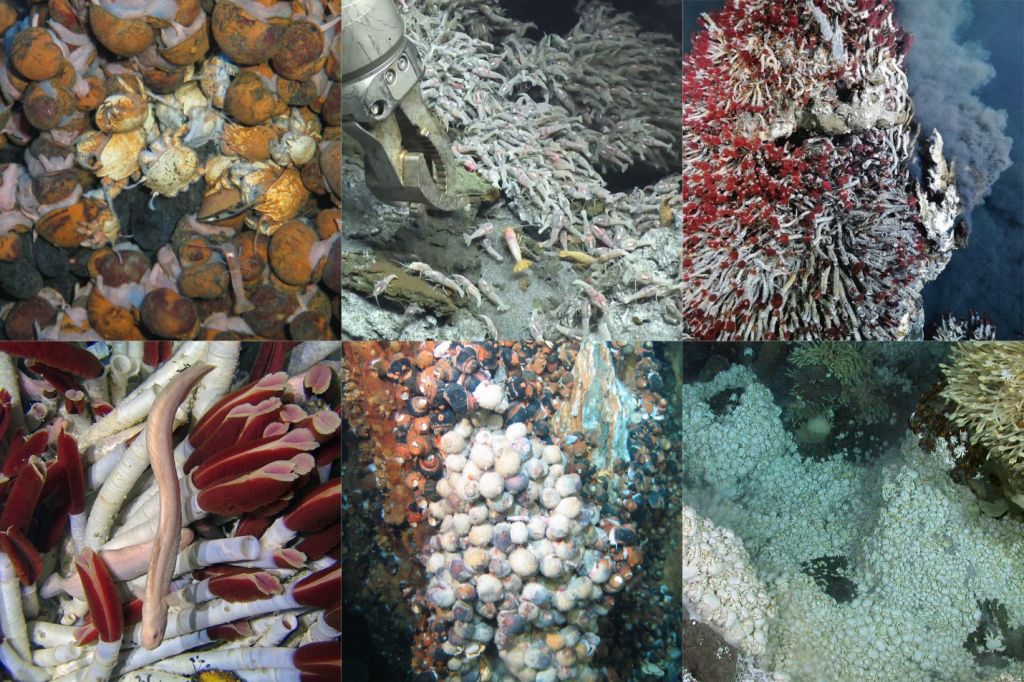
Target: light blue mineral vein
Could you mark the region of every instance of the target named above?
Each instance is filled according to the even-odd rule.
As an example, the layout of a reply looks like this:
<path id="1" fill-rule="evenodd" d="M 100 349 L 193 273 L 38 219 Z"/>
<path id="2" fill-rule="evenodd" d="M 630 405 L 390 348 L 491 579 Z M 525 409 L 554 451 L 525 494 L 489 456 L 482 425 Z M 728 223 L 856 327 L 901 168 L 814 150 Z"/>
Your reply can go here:
<path id="1" fill-rule="evenodd" d="M 635 409 L 633 396 L 622 382 L 616 378 L 614 368 L 609 361 L 609 356 L 595 343 L 585 343 L 580 352 L 589 353 L 593 371 L 593 377 L 583 403 L 582 425 L 585 432 L 598 434 L 598 443 L 607 443 L 607 447 L 599 447 L 592 454 L 592 462 L 594 466 L 603 467 L 610 465 L 614 459 L 620 459 L 625 462 L 630 462 L 630 457 L 627 445 L 630 421 Z M 612 395 L 616 396 L 622 408 L 614 416 L 614 421 L 609 423 L 604 403 Z"/>

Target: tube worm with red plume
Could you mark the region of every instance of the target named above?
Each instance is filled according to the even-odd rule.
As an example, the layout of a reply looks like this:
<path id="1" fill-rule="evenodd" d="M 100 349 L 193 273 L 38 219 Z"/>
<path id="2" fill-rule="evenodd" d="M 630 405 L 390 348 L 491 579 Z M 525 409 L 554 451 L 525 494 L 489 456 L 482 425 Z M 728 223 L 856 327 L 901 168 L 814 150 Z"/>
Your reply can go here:
<path id="1" fill-rule="evenodd" d="M 57 443 L 57 460 L 61 465 L 65 474 L 70 494 L 70 501 L 69 516 L 73 543 L 76 554 L 80 553 L 85 543 L 85 529 L 87 518 L 85 514 L 86 506 L 84 473 L 80 456 L 77 445 L 73 437 L 61 430 Z"/>
<path id="2" fill-rule="evenodd" d="M 85 679 L 91 682 L 106 682 L 117 660 L 121 645 L 124 623 L 121 604 L 114 581 L 101 557 L 90 548 L 86 548 L 75 560 L 76 565 L 93 619 L 93 623 L 99 634 L 99 640 Z"/>
<path id="3" fill-rule="evenodd" d="M 188 440 L 192 448 L 199 448 L 209 438 L 215 434 L 231 409 L 238 405 L 246 403 L 255 405 L 272 396 L 279 395 L 283 392 L 288 379 L 288 374 L 281 372 L 266 376 L 258 381 L 243 387 L 226 396 L 216 403 L 195 425 L 189 433 Z M 201 462 L 193 462 L 192 467 L 185 469 L 186 474 Z M 217 451 L 213 450 L 210 455 Z"/>
<path id="4" fill-rule="evenodd" d="M 287 514 L 277 519 L 260 539 L 261 549 L 271 551 L 283 547 L 294 539 L 300 533 L 314 533 L 322 530 L 340 519 L 341 507 L 341 478 L 330 480 L 322 484 L 308 494 L 297 507 Z"/>
<path id="5" fill-rule="evenodd" d="M 69 343 L 0 342 L 0 352 L 11 356 L 34 360 L 47 365 L 87 379 L 96 378 L 103 374 L 103 366 L 97 357 L 87 350 Z"/>
<path id="6" fill-rule="evenodd" d="M 278 455 L 279 461 L 271 461 L 254 471 L 247 471 L 212 482 L 205 489 L 192 493 L 184 505 L 183 523 L 191 523 L 205 517 L 210 513 L 233 516 L 260 509 L 277 502 L 290 491 L 295 481 L 312 470 L 316 460 L 310 454 L 303 452 L 289 460 L 279 460 L 295 451 L 296 441 L 307 442 L 301 435 L 280 446 L 285 450 Z M 142 521 L 127 528 L 102 547 L 106 549 L 113 549 L 148 541 L 153 538 L 157 528 L 157 521 L 145 507 L 138 513 Z M 270 457 L 264 452 L 264 459 L 254 462 L 265 461 Z M 315 441 L 308 441 L 311 445 L 315 448 Z M 190 480 L 186 478 L 186 483 L 191 486 Z"/>
<path id="7" fill-rule="evenodd" d="M 44 463 L 39 457 L 32 455 L 15 478 L 0 516 L 0 529 L 6 529 L 12 526 L 17 527 L 21 532 L 27 531 L 41 490 L 46 479 L 46 468 Z"/>
<path id="8" fill-rule="evenodd" d="M 161 507 L 154 551 L 149 570 L 143 610 L 142 643 L 145 648 L 152 649 L 159 645 L 163 638 L 167 619 L 167 606 L 164 600 L 168 593 L 177 553 L 177 547 L 182 523 L 180 491 L 173 456 L 172 435 L 175 412 L 202 377 L 212 370 L 212 366 L 201 364 L 192 366 L 173 378 L 158 395 L 147 423 L 146 444 L 159 490 Z"/>
<path id="9" fill-rule="evenodd" d="M 341 563 L 335 563 L 296 583 L 287 585 L 284 593 L 267 599 L 241 603 L 232 603 L 222 599 L 218 599 L 169 614 L 165 637 L 170 638 L 240 619 L 247 619 L 275 612 L 307 607 L 321 609 L 330 608 L 341 596 Z M 133 642 L 141 643 L 142 629 L 140 624 L 132 629 L 131 638 Z"/>

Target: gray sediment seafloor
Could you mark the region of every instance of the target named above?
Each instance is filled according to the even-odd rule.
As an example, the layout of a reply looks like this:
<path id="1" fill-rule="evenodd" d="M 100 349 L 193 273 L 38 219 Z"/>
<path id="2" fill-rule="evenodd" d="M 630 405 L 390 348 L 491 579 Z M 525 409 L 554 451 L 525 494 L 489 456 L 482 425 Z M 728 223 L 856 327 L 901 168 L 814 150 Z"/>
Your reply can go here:
<path id="1" fill-rule="evenodd" d="M 358 146 L 345 137 L 343 268 L 343 338 L 479 338 L 496 331 L 500 338 L 577 338 L 590 333 L 617 339 L 678 339 L 681 335 L 679 299 L 681 287 L 681 47 L 676 37 L 644 31 L 633 15 L 618 13 L 606 2 L 579 2 L 575 8 L 578 21 L 566 34 L 547 33 L 505 15 L 501 7 L 461 0 L 405 2 L 406 32 L 422 55 L 426 71 L 421 82 L 424 101 L 446 129 L 462 171 L 456 183 L 473 200 L 464 211 L 443 215 L 384 205 L 365 189 Z M 434 286 L 401 267 L 417 260 L 448 276 L 462 275 L 479 288 L 482 280 L 492 285 L 502 305 Z M 513 227 L 530 266 L 516 273 L 505 236 L 506 227 Z M 486 224 L 494 225 L 488 234 L 467 244 L 466 238 Z M 374 298 L 374 285 L 390 274 L 398 276 Z"/>

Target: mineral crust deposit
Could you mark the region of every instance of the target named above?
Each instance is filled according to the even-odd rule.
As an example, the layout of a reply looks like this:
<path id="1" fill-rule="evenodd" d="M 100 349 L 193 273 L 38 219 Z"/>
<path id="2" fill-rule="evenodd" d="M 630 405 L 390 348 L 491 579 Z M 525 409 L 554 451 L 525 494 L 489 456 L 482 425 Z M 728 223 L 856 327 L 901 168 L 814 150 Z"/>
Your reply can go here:
<path id="1" fill-rule="evenodd" d="M 896 23 L 891 0 L 808 0 L 785 3 L 728 1 L 724 9 L 702 17 L 692 50 L 685 58 L 683 93 L 684 118 L 683 293 L 684 333 L 692 338 L 741 340 L 809 338 L 901 339 L 922 334 L 921 288 L 947 265 L 952 250 L 967 243 L 956 222 L 961 211 L 952 168 L 945 165 L 939 133 L 925 130 L 920 155 L 923 182 L 914 181 L 908 168 L 919 131 L 912 132 L 913 105 L 908 95 L 905 60 L 913 39 Z"/>

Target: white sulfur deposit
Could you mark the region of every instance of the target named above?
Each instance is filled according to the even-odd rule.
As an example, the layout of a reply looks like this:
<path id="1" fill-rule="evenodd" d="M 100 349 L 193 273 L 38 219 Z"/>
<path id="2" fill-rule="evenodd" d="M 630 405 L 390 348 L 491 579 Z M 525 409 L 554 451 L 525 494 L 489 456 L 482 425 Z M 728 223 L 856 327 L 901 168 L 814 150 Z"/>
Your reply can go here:
<path id="1" fill-rule="evenodd" d="M 597 618 L 609 610 L 602 596 L 620 590 L 623 576 L 617 574 L 608 532 L 599 527 L 599 510 L 579 500 L 580 476 L 565 473 L 566 457 L 558 447 L 527 440 L 525 426 L 516 424 L 503 431 L 483 428 L 472 432 L 467 421 L 456 427 L 463 438 L 463 451 L 446 450 L 446 468 L 436 490 L 451 492 L 428 507 L 438 524 L 438 533 L 430 539 L 421 557 L 430 577 L 425 597 L 448 632 L 442 648 L 450 655 L 449 670 L 458 671 L 492 642 L 510 676 L 504 679 L 526 682 L 553 682 L 557 680 L 595 681 L 598 674 L 587 665 L 600 641 L 596 634 Z"/>
<path id="2" fill-rule="evenodd" d="M 685 494 L 696 513 L 684 519 L 684 577 L 689 601 L 696 602 L 692 582 L 706 586 L 694 610 L 722 632 L 721 611 L 726 605 L 711 570 L 729 571 L 729 562 L 714 563 L 726 547 L 730 528 L 749 553 L 749 563 L 778 612 L 768 624 L 767 649 L 758 665 L 778 679 L 796 682 L 960 682 L 973 679 L 994 679 L 999 672 L 1018 678 L 1024 673 L 1024 662 L 1001 656 L 1002 669 L 979 666 L 964 646 L 969 634 L 978 629 L 984 600 L 996 600 L 1007 609 L 1008 631 L 1024 624 L 1024 538 L 1019 521 L 1008 515 L 996 520 L 981 512 L 973 493 L 948 478 L 954 462 L 941 439 L 934 453 L 923 452 L 910 433 L 897 452 L 877 453 L 870 465 L 852 464 L 837 454 L 825 461 L 802 460 L 790 433 L 784 429 L 770 392 L 746 368 L 734 367 L 708 383 L 683 386 L 683 462 L 689 474 L 703 483 Z M 856 597 L 839 604 L 801 570 L 802 563 L 827 556 L 847 558 L 849 567 L 843 575 L 856 585 Z M 708 401 L 729 387 L 744 389 L 739 399 L 716 416 Z M 1007 636 L 997 624 L 986 627 L 984 644 L 992 655 L 1003 650 Z M 703 536 L 699 560 L 687 560 L 686 525 Z M 732 585 L 741 598 L 753 588 L 741 580 Z"/>

